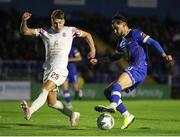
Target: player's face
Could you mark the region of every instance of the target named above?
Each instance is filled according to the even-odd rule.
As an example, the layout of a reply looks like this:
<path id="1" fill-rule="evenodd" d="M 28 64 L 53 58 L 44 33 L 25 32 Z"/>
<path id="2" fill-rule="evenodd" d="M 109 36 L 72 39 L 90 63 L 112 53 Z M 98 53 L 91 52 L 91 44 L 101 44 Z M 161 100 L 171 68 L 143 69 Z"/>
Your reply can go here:
<path id="1" fill-rule="evenodd" d="M 55 31 L 60 32 L 60 31 L 64 26 L 65 20 L 63 19 L 52 19 L 52 26 L 54 27 Z"/>
<path id="2" fill-rule="evenodd" d="M 112 26 L 112 28 L 116 36 L 117 35 L 119 37 L 123 37 L 125 34 L 124 35 L 125 31 L 125 24 L 124 23 L 116 24 L 118 23 L 113 23 Z"/>

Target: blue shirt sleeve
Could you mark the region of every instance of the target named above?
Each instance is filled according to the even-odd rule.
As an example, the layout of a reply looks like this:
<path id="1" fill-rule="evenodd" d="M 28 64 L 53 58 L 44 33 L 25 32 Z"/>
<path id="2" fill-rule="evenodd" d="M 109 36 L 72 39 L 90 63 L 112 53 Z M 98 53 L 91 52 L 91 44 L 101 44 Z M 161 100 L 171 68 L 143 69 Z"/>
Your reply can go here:
<path id="1" fill-rule="evenodd" d="M 160 44 L 158 44 L 160 43 L 155 40 L 151 38 L 148 38 L 146 42 L 148 45 L 153 45 L 158 51 L 161 56 L 163 53 L 165 53 Z"/>
<path id="2" fill-rule="evenodd" d="M 151 38 L 149 38 L 151 37 L 147 35 L 143 32 L 137 29 L 136 28 L 133 32 L 133 37 L 138 41 L 143 42 L 141 43 L 146 43 L 146 44 L 154 46 L 158 51 L 161 56 L 164 52 L 164 51 L 159 43 L 160 42 L 158 42 L 155 40 Z"/>
<path id="3" fill-rule="evenodd" d="M 144 43 L 146 42 L 146 40 L 150 37 L 148 35 L 141 31 L 137 29 L 135 29 L 133 30 L 133 34 L 132 34 L 134 39 L 137 41 Z"/>

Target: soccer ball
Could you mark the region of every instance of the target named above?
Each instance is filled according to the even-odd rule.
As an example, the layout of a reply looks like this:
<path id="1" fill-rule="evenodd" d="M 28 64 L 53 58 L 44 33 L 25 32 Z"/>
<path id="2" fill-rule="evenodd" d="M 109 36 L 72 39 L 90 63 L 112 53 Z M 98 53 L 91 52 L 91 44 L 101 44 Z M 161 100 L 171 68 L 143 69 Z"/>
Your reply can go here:
<path id="1" fill-rule="evenodd" d="M 110 114 L 104 113 L 100 115 L 97 119 L 97 127 L 101 129 L 108 130 L 113 128 L 114 124 L 114 119 Z"/>

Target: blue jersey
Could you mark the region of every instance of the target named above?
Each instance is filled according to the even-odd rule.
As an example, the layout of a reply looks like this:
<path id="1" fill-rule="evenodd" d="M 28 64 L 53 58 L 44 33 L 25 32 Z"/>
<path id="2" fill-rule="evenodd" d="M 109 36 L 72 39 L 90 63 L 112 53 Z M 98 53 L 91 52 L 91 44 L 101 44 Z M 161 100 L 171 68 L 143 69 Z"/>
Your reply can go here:
<path id="1" fill-rule="evenodd" d="M 73 84 L 77 83 L 77 74 L 78 76 L 77 71 L 77 66 L 76 62 L 69 62 L 67 67 L 69 72 L 68 77 L 67 79 Z M 76 49 L 78 48 L 76 48 L 72 46 L 72 47 L 69 54 L 69 58 L 74 58 L 80 54 L 78 50 Z"/>
<path id="2" fill-rule="evenodd" d="M 67 67 L 70 74 L 71 73 L 76 73 L 77 69 L 75 68 L 77 67 L 76 62 L 69 62 Z M 78 50 L 77 51 L 77 47 L 76 49 L 73 45 L 72 47 L 69 54 L 69 58 L 74 58 L 80 54 Z"/>
<path id="3" fill-rule="evenodd" d="M 126 50 L 128 54 L 128 61 L 130 66 L 133 65 L 133 66 L 142 65 L 146 64 L 147 59 L 147 55 L 146 46 L 144 44 L 149 37 L 150 36 L 148 36 L 139 30 L 138 29 L 135 29 L 131 30 L 128 34 L 128 35 L 123 38 L 119 39 L 118 42 L 116 50 L 119 51 L 124 50 L 122 49 L 126 49 Z"/>
<path id="4" fill-rule="evenodd" d="M 119 52 L 125 49 L 126 49 L 127 53 L 128 53 L 128 57 L 129 67 L 125 68 L 124 71 L 128 73 L 132 81 L 133 85 L 133 86 L 125 90 L 128 92 L 132 91 L 135 88 L 145 80 L 147 73 L 147 54 L 146 47 L 144 44 L 148 39 L 150 37 L 139 30 L 138 29 L 134 29 L 130 31 L 127 36 L 118 40 L 117 46 L 116 50 Z"/>

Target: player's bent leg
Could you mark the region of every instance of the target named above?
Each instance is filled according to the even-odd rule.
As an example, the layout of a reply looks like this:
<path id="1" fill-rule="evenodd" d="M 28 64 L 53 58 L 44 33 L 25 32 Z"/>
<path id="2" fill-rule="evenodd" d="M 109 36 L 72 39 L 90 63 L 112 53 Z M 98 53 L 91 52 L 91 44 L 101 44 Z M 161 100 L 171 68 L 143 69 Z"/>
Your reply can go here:
<path id="1" fill-rule="evenodd" d="M 126 109 L 122 102 L 117 106 L 117 110 L 121 113 L 124 118 L 123 125 L 122 123 L 121 129 L 125 129 L 128 128 L 129 125 L 134 121 L 135 117 L 134 115 L 129 113 Z M 121 74 L 118 79 L 117 82 L 118 83 L 121 85 L 122 89 L 123 90 L 128 88 L 132 86 L 134 83 L 132 80 L 134 78 L 131 78 L 129 74 L 126 72 L 125 72 Z"/>
<path id="2" fill-rule="evenodd" d="M 129 127 L 128 126 L 132 123 L 133 123 L 134 119 L 135 121 L 135 116 L 133 114 L 129 114 L 129 116 L 125 117 L 123 123 L 121 127 L 121 129 L 125 129 Z"/>
<path id="3" fill-rule="evenodd" d="M 30 120 L 31 116 L 28 104 L 25 100 L 23 100 L 20 105 L 21 105 L 21 107 L 24 113 L 24 117 L 26 120 Z"/>
<path id="4" fill-rule="evenodd" d="M 65 115 L 69 117 L 70 125 L 72 127 L 78 126 L 77 125 L 80 118 L 80 113 L 78 112 L 73 112 L 71 109 L 67 108 L 67 106 L 61 102 L 57 100 L 55 104 L 51 106 L 50 104 L 49 106 L 58 110 L 64 114 Z"/>
<path id="5" fill-rule="evenodd" d="M 70 109 L 63 103 L 61 101 L 57 100 L 57 93 L 55 92 L 50 92 L 48 98 L 48 106 L 55 109 L 60 111 L 61 112 L 65 115 L 69 117 L 70 122 L 70 126 L 73 127 L 77 126 L 80 116 L 80 113 L 78 112 L 74 112 Z"/>

